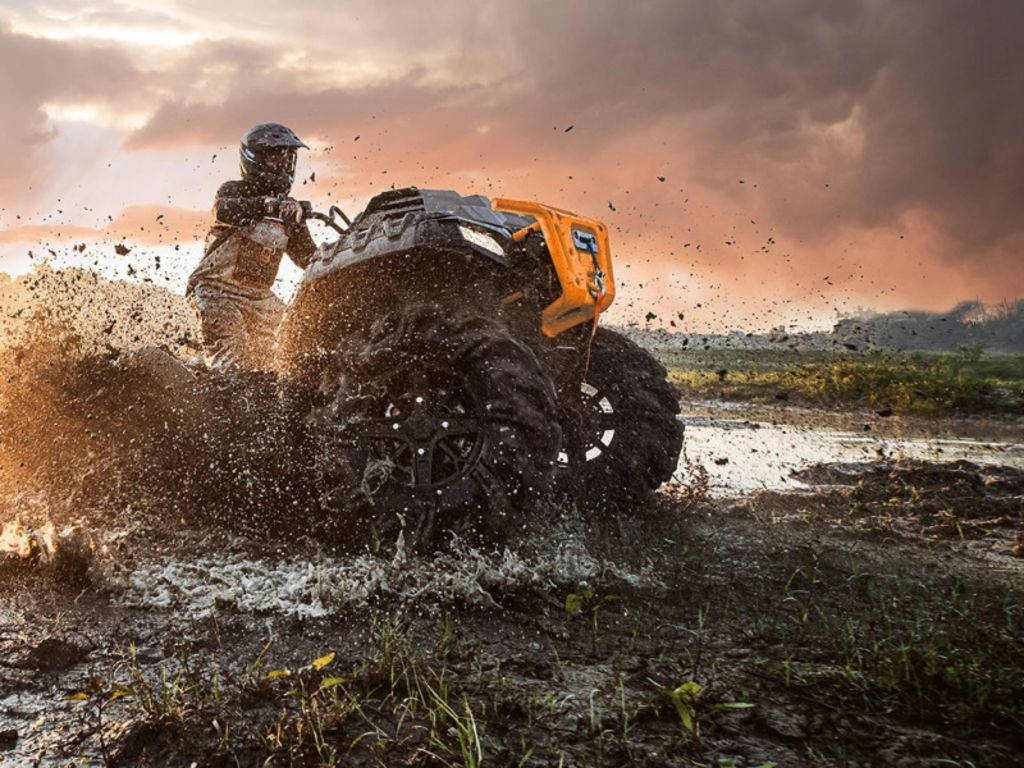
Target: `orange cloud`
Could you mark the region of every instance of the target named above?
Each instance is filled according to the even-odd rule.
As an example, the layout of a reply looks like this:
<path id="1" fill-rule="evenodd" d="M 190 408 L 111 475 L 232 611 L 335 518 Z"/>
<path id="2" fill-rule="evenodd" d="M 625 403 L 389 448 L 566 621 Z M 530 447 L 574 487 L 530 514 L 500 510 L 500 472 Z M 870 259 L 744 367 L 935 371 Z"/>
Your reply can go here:
<path id="1" fill-rule="evenodd" d="M 420 11 L 412 6 L 352 18 L 351 47 L 343 41 L 340 17 L 312 0 L 297 8 L 271 9 L 258 22 L 273 35 L 247 34 L 246 21 L 230 27 L 234 39 L 197 42 L 145 68 L 130 46 L 46 40 L 0 31 L 0 63 L 26 71 L 26 82 L 0 82 L 0 96 L 22 141 L 0 145 L 0 205 L 49 172 L 41 159 L 56 127 L 45 118 L 47 104 L 93 104 L 148 116 L 141 127 L 123 132 L 122 152 L 187 157 L 197 147 L 234 147 L 247 126 L 276 119 L 332 146 L 302 159 L 304 174 L 314 165 L 319 180 L 296 188 L 296 196 L 343 201 L 348 209 L 393 184 L 456 188 L 460 191 L 537 199 L 606 219 L 633 305 L 666 315 L 675 307 L 702 321 L 764 325 L 856 304 L 942 306 L 968 296 L 996 300 L 1024 293 L 1019 254 L 1024 238 L 1024 145 L 1017 136 L 1024 121 L 1024 64 L 1015 35 L 1024 24 L 1024 5 L 1004 0 L 969 7 L 948 3 L 888 4 L 859 0 L 829 4 L 772 0 L 750 5 L 656 0 L 626 12 L 620 4 L 547 4 L 541 17 L 531 4 L 438 2 Z M 144 207 L 127 210 L 93 236 L 155 244 L 202 237 L 208 217 L 197 211 Z M 240 6 L 228 0 L 181 16 L 219 31 Z M 48 235 L 72 240 L 71 228 L 19 229 L 0 233 L 0 240 Z M 128 180 L 145 195 L 147 178 Z"/>
<path id="2" fill-rule="evenodd" d="M 0 244 L 45 242 L 89 238 L 94 238 L 102 234 L 102 230 L 87 227 L 54 225 L 24 225 L 0 230 Z"/>

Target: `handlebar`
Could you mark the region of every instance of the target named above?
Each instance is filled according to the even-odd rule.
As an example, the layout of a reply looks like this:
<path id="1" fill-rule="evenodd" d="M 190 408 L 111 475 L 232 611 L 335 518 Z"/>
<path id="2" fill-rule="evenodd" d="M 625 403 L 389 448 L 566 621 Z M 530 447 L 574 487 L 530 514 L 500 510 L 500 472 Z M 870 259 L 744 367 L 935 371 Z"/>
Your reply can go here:
<path id="1" fill-rule="evenodd" d="M 346 234 L 348 230 L 347 228 L 351 227 L 351 222 L 343 211 L 337 205 L 331 205 L 327 214 L 312 210 L 312 204 L 306 200 L 301 202 L 303 209 L 305 218 L 318 220 L 326 224 L 331 227 L 340 234 Z M 341 227 L 334 218 L 338 215 L 345 224 L 346 228 Z"/>

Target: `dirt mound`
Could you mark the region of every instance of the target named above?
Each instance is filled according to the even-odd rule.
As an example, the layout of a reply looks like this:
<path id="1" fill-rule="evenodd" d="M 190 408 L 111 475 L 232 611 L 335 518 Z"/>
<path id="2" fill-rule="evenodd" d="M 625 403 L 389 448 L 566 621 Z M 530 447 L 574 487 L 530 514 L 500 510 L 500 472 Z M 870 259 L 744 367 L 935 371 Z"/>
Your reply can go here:
<path id="1" fill-rule="evenodd" d="M 746 504 L 760 515 L 769 515 L 774 519 L 833 520 L 860 530 L 897 534 L 932 541 L 988 540 L 998 552 L 1020 556 L 1019 545 L 1024 533 L 1024 470 L 999 466 L 982 466 L 966 461 L 939 463 L 916 461 L 881 461 L 869 463 L 839 464 L 817 464 L 793 473 L 795 479 L 813 486 L 812 490 L 801 494 L 759 493 Z M 841 517 L 836 519 L 836 510 L 841 510 Z"/>

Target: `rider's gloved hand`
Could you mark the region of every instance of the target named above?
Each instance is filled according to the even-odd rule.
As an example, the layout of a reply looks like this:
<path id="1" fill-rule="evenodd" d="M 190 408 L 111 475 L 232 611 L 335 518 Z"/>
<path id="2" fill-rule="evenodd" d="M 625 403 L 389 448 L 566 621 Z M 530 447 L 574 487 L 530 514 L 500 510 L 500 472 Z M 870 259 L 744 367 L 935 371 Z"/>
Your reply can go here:
<path id="1" fill-rule="evenodd" d="M 280 218 L 287 222 L 294 222 L 296 225 L 302 223 L 305 215 L 305 210 L 301 202 L 287 197 L 280 200 L 278 204 L 278 214 Z"/>

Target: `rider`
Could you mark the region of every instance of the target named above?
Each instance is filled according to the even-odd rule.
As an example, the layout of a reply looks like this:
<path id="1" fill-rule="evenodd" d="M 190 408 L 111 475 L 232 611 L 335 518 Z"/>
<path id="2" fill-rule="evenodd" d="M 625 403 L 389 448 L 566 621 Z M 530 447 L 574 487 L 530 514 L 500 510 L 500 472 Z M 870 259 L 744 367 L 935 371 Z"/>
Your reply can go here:
<path id="1" fill-rule="evenodd" d="M 263 369 L 269 366 L 275 333 L 284 309 L 284 303 L 271 291 L 284 252 L 301 268 L 308 266 L 316 247 L 304 222 L 304 205 L 288 196 L 294 179 L 298 148 L 308 148 L 291 129 L 276 123 L 254 125 L 245 135 L 240 146 L 241 180 L 226 181 L 217 191 L 213 209 L 214 222 L 207 236 L 204 256 L 188 280 L 186 292 L 199 314 L 203 346 L 210 363 L 215 368 Z"/>

